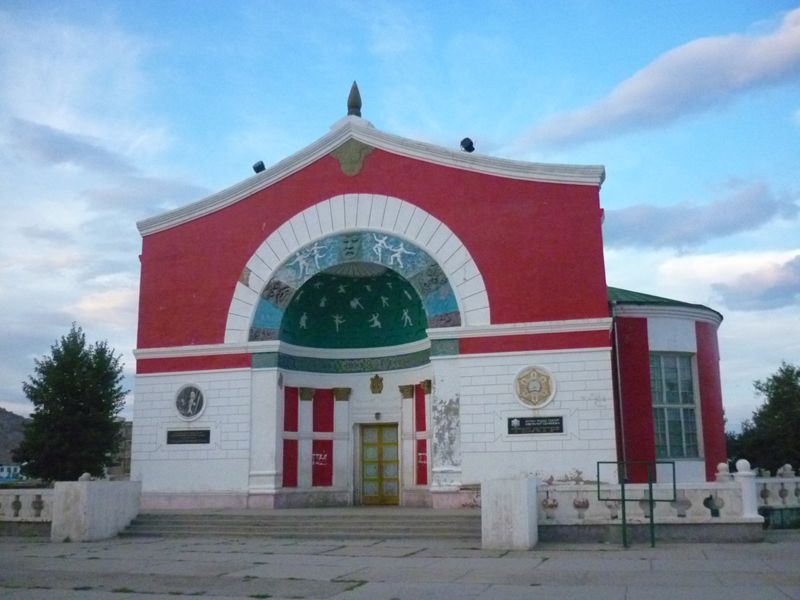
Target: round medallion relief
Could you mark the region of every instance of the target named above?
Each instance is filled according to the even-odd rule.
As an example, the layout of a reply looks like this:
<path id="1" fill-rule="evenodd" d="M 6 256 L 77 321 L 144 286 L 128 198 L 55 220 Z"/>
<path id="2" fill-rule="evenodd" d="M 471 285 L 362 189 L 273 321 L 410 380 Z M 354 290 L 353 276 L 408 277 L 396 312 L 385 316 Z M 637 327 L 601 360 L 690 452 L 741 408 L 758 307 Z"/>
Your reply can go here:
<path id="1" fill-rule="evenodd" d="M 545 369 L 541 367 L 529 367 L 522 370 L 517 376 L 515 380 L 515 391 L 520 402 L 526 406 L 533 408 L 541 408 L 551 401 L 555 392 L 555 383 L 551 374 Z"/>
<path id="2" fill-rule="evenodd" d="M 175 402 L 176 408 L 180 416 L 185 419 L 194 419 L 199 417 L 205 407 L 204 397 L 202 392 L 197 386 L 189 385 L 179 389 Z"/>

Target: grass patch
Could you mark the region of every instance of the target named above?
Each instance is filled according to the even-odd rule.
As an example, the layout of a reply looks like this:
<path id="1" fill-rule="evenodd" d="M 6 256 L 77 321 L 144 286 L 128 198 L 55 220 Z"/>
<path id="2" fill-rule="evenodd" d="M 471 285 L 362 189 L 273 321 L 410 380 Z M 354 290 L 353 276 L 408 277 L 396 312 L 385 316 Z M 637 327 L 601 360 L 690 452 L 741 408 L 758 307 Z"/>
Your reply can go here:
<path id="1" fill-rule="evenodd" d="M 78 586 L 71 588 L 75 591 L 86 591 L 91 590 L 94 588 L 91 586 Z"/>
<path id="2" fill-rule="evenodd" d="M 273 597 L 269 594 L 256 594 L 248 596 L 251 598 L 260 599 L 270 598 Z"/>

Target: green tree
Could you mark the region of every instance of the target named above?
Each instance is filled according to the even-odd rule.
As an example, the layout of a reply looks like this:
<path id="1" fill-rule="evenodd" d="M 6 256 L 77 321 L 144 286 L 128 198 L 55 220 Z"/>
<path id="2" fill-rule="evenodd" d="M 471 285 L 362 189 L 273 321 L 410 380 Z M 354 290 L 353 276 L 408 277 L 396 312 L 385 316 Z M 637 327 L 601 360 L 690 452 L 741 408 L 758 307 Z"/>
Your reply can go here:
<path id="1" fill-rule="evenodd" d="M 776 373 L 765 380 L 753 382 L 757 392 L 765 398 L 764 402 L 753 414 L 752 419 L 745 421 L 742 425 L 742 433 L 738 435 L 728 436 L 729 454 L 732 458 L 747 458 L 753 466 L 767 469 L 773 472 L 789 462 L 795 469 L 800 468 L 800 392 L 800 368 L 784 362 Z"/>
<path id="2" fill-rule="evenodd" d="M 51 347 L 51 354 L 35 361 L 35 372 L 23 386 L 24 392 L 34 405 L 34 412 L 26 425 L 22 443 L 13 453 L 14 460 L 22 464 L 23 474 L 48 481 L 75 480 L 86 471 L 95 476 L 103 476 L 105 467 L 111 464 L 119 443 L 121 426 L 118 414 L 122 410 L 126 393 L 122 387 L 122 365 L 112 349 L 103 341 L 88 346 L 82 329 L 73 323 L 71 330 Z"/>

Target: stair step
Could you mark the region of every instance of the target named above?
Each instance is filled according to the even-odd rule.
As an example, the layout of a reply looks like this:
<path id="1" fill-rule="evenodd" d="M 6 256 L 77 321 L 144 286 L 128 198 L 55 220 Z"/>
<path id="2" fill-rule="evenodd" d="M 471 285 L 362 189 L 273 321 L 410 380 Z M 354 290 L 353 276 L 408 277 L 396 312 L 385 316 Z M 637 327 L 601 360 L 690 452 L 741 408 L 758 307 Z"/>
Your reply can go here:
<path id="1" fill-rule="evenodd" d="M 311 539 L 435 539 L 480 540 L 481 530 L 480 512 L 474 511 L 464 512 L 427 510 L 395 512 L 371 509 L 357 509 L 340 511 L 305 509 L 291 511 L 277 510 L 273 512 L 173 512 L 144 513 L 139 515 L 121 535 L 127 537 L 186 537 L 195 536 L 218 537 L 245 537 Z"/>

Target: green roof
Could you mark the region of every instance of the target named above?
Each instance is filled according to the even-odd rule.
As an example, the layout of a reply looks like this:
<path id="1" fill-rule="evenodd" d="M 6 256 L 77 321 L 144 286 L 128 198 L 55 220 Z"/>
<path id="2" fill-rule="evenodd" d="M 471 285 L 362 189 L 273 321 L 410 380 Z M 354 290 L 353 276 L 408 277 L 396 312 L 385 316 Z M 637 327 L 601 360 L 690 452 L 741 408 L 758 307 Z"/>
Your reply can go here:
<path id="1" fill-rule="evenodd" d="M 707 310 L 716 314 L 722 319 L 722 314 L 704 305 L 685 302 L 667 298 L 609 286 L 607 290 L 609 302 L 618 304 L 660 306 L 670 306 L 694 308 Z"/>

